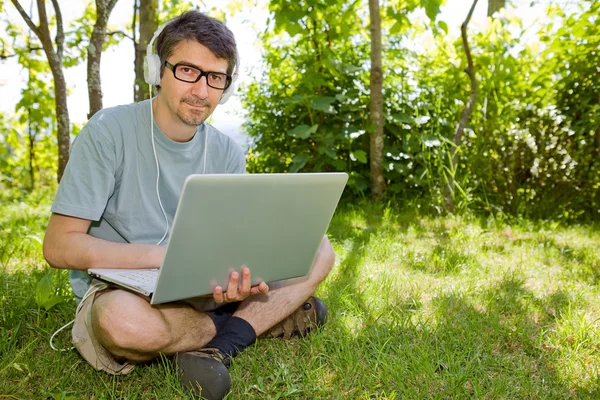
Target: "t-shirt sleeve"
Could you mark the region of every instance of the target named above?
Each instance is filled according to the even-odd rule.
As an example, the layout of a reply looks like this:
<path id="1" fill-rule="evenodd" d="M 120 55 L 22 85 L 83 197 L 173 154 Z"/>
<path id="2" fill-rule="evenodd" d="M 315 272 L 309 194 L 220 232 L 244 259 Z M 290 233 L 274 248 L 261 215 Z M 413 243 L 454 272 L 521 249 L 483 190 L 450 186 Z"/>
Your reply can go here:
<path id="1" fill-rule="evenodd" d="M 230 144 L 229 158 L 226 170 L 226 173 L 233 174 L 244 174 L 246 171 L 246 162 L 245 155 L 243 151 L 239 145 L 233 141 L 231 141 Z"/>
<path id="2" fill-rule="evenodd" d="M 108 200 L 113 193 L 115 188 L 116 154 L 114 141 L 96 131 L 92 123 L 88 123 L 77 136 L 72 146 L 69 160 L 59 186 L 51 211 L 57 213 L 95 221 L 100 219 L 106 207 Z"/>

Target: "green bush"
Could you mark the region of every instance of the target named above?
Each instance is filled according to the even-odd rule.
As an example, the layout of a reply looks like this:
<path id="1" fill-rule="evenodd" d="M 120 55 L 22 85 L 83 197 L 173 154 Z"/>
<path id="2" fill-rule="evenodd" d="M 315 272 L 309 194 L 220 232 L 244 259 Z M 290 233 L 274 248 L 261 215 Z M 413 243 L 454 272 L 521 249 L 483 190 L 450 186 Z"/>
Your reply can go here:
<path id="1" fill-rule="evenodd" d="M 449 177 L 454 177 L 457 189 L 454 197 L 459 209 L 468 207 L 484 212 L 544 218 L 595 218 L 599 215 L 600 161 L 600 108 L 597 73 L 600 39 L 597 26 L 598 2 L 585 2 L 570 16 L 556 6 L 549 11 L 553 21 L 538 32 L 526 32 L 519 20 L 506 14 L 494 20 L 485 31 L 468 30 L 479 89 L 478 98 L 460 147 L 455 149 L 452 141 L 460 115 L 470 94 L 470 83 L 464 71 L 466 60 L 461 39 L 442 35 L 442 23 L 433 26 L 435 44 L 432 49 L 415 51 L 408 48 L 407 32 L 416 37 L 432 30 L 414 25 L 411 31 L 396 32 L 384 23 L 385 175 L 390 197 L 422 198 L 441 211 Z M 321 8 L 297 5 L 299 18 L 284 19 L 290 12 L 282 6 L 272 7 L 274 22 L 263 36 L 265 72 L 242 96 L 249 118 L 245 128 L 254 141 L 248 157 L 249 172 L 346 171 L 351 175 L 348 186 L 351 196 L 361 196 L 369 193 L 369 134 L 372 130 L 369 115 L 369 39 L 366 23 L 369 16 L 358 1 Z M 451 153 L 458 152 L 458 165 L 451 165 Z M 526 34 L 538 39 L 526 44 L 521 37 Z M 298 21 L 292 30 L 290 21 Z"/>

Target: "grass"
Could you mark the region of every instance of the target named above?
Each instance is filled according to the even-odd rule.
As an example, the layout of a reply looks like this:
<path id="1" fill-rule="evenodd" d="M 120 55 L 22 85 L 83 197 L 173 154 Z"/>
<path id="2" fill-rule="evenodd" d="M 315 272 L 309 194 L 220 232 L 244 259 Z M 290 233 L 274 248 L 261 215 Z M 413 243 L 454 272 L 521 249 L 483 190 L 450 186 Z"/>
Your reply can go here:
<path id="1" fill-rule="evenodd" d="M 600 304 L 598 292 L 600 281 L 600 232 L 594 226 L 562 226 L 548 222 L 520 221 L 509 226 L 506 222 L 465 216 L 436 217 L 420 214 L 416 207 L 409 211 L 364 203 L 339 207 L 328 232 L 338 254 L 337 267 L 317 293 L 329 305 L 330 321 L 323 329 L 305 338 L 288 341 L 261 340 L 233 361 L 231 399 L 294 399 L 511 398 L 600 398 Z M 0 213 L 0 399 L 157 399 L 188 398 L 167 359 L 139 367 L 129 376 L 115 377 L 93 371 L 74 351 L 52 352 L 47 341 L 54 331 L 71 320 L 76 305 L 70 299 L 50 308 L 37 287 L 42 278 L 51 273 L 51 296 L 71 296 L 66 271 L 50 271 L 41 256 L 41 241 L 49 210 L 48 199 L 43 197 L 23 203 L 4 203 Z M 56 345 L 69 347 L 69 332 L 58 335 Z"/>

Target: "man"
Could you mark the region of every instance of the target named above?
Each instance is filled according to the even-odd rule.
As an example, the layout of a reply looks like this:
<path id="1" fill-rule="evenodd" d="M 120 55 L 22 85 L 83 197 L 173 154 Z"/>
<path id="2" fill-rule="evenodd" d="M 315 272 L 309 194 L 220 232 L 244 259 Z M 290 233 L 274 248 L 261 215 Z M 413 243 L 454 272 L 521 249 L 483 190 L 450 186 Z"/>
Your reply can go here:
<path id="1" fill-rule="evenodd" d="M 156 52 L 160 61 L 158 93 L 154 99 L 99 111 L 84 127 L 73 144 L 71 156 L 57 193 L 44 242 L 44 255 L 51 267 L 71 269 L 71 281 L 74 293 L 81 299 L 73 328 L 73 343 L 80 353 L 94 368 L 114 374 L 126 374 L 138 363 L 148 361 L 162 354 L 174 355 L 184 386 L 207 398 L 221 398 L 229 391 L 230 379 L 227 367 L 231 359 L 260 336 L 289 336 L 307 333 L 310 328 L 324 322 L 326 311 L 321 301 L 311 296 L 333 267 L 335 256 L 328 239 L 323 240 L 310 273 L 306 278 L 289 281 L 279 287 L 269 287 L 263 282 L 252 288 L 249 268 L 231 274 L 227 291 L 216 286 L 212 297 L 153 306 L 144 298 L 91 279 L 85 271 L 90 268 L 159 268 L 164 256 L 165 220 L 172 222 L 184 180 L 190 173 L 245 173 L 244 153 L 232 140 L 205 123 L 232 83 L 232 74 L 238 60 L 233 34 L 223 23 L 191 10 L 169 22 L 156 38 Z"/>

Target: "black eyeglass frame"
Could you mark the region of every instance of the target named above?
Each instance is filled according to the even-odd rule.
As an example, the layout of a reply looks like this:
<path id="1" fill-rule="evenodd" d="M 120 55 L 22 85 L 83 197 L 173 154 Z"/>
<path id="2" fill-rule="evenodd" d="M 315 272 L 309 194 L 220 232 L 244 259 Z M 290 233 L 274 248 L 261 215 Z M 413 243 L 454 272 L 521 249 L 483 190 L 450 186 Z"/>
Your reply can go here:
<path id="1" fill-rule="evenodd" d="M 176 79 L 188 83 L 194 83 L 198 82 L 201 78 L 206 76 L 206 81 L 208 86 L 215 89 L 220 90 L 227 90 L 231 86 L 232 80 L 232 76 L 221 72 L 209 71 L 204 71 L 197 67 L 186 63 L 177 63 L 174 65 L 165 60 L 164 64 L 173 74 Z M 183 66 L 195 69 L 200 71 L 200 75 L 196 79 L 192 81 L 179 78 L 176 74 L 176 70 L 178 66 Z M 208 76 L 209 74 L 213 74 L 224 75 L 226 78 L 226 83 L 225 87 L 221 88 L 213 86 L 209 83 Z"/>

